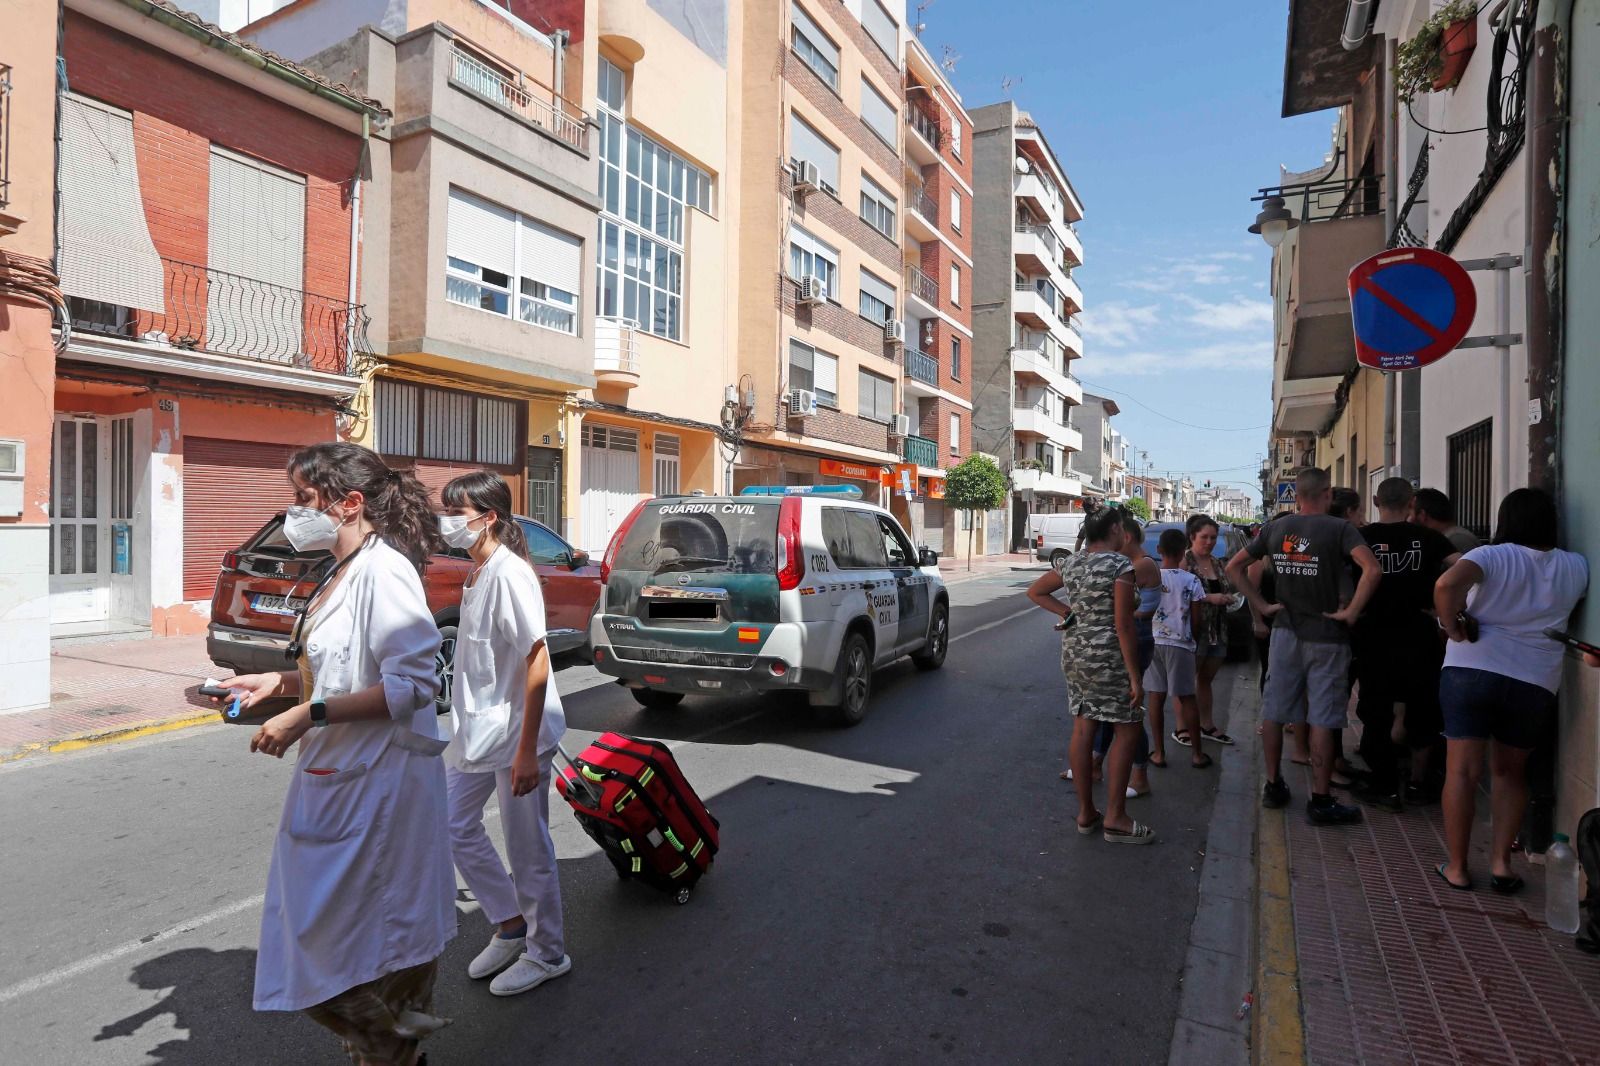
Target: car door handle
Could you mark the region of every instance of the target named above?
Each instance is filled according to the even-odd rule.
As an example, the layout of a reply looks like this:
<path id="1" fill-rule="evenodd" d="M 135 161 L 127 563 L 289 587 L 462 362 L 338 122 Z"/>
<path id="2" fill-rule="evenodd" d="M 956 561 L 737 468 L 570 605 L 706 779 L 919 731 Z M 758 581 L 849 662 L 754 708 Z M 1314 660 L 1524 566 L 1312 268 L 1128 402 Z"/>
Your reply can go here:
<path id="1" fill-rule="evenodd" d="M 877 587 L 877 582 L 863 582 L 862 587 L 864 590 L 871 591 Z"/>

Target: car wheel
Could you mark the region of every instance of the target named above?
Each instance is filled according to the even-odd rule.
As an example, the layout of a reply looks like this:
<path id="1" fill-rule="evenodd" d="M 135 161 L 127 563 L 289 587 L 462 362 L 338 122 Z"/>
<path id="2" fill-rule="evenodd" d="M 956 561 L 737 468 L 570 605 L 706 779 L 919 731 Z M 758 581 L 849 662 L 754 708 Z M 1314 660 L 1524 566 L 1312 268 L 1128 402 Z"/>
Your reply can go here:
<path id="1" fill-rule="evenodd" d="M 629 690 L 636 702 L 647 709 L 660 710 L 669 709 L 678 705 L 684 697 L 682 693 L 670 692 L 655 689 L 643 688 L 630 688 Z"/>
<path id="2" fill-rule="evenodd" d="M 930 625 L 928 638 L 923 650 L 912 655 L 912 660 L 918 669 L 928 671 L 939 669 L 945 660 L 949 639 L 949 607 L 943 602 L 935 605 Z"/>
<path id="3" fill-rule="evenodd" d="M 1052 567 L 1059 567 L 1069 558 L 1071 553 L 1063 549 L 1057 549 L 1051 553 L 1049 561 Z"/>
<path id="4" fill-rule="evenodd" d="M 867 639 L 859 632 L 847 634 L 834 675 L 839 679 L 837 693 L 839 702 L 829 707 L 830 715 L 837 725 L 848 726 L 858 725 L 866 716 L 870 697 L 872 677 L 872 651 Z"/>
<path id="5" fill-rule="evenodd" d="M 435 658 L 435 670 L 438 683 L 438 695 L 436 699 L 436 712 L 441 715 L 450 711 L 453 686 L 453 663 L 457 638 L 457 627 L 453 622 L 439 627 L 441 639 L 440 646 Z"/>

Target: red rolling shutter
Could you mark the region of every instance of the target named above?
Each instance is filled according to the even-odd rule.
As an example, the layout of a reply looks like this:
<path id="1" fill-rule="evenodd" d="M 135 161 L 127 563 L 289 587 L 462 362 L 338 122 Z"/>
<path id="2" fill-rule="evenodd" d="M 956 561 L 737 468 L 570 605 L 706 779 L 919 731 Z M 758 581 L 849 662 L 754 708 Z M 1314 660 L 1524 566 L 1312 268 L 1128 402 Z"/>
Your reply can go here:
<path id="1" fill-rule="evenodd" d="M 223 554 L 243 544 L 268 518 L 294 501 L 284 468 L 297 446 L 189 437 L 183 443 L 183 595 L 186 600 L 209 599 L 213 593 Z"/>

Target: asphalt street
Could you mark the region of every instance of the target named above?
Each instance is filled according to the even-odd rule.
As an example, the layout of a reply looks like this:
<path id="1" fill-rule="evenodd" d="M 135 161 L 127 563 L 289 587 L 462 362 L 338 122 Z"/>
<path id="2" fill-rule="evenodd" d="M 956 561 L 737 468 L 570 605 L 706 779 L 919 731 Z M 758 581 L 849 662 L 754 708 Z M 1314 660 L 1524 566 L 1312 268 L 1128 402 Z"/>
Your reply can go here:
<path id="1" fill-rule="evenodd" d="M 561 864 L 572 974 L 524 996 L 497 1000 L 464 973 L 489 931 L 468 893 L 460 892 L 461 933 L 443 956 L 436 1009 L 455 1021 L 426 1044 L 432 1066 L 550 1061 L 748 1063 L 1165 1063 L 1173 1033 L 1217 777 L 1172 758 L 1172 769 L 1153 772 L 1155 794 L 1131 805 L 1161 836 L 1153 848 L 1115 847 L 1074 833 L 1071 785 L 1058 780 L 1068 724 L 1053 621 L 1021 595 L 1031 574 L 1012 572 L 952 586 L 954 640 L 944 670 L 923 675 L 904 660 L 877 675 L 871 715 L 855 730 L 834 730 L 789 701 L 690 699 L 672 712 L 645 712 L 623 691 L 582 665 L 558 673 L 570 724 L 569 751 L 606 729 L 666 739 L 722 824 L 723 851 L 687 906 L 617 877 L 557 799 L 551 813 Z M 260 898 L 289 764 L 249 755 L 243 727 L 212 726 L 72 755 L 25 760 L 2 769 L 0 1019 L 7 1063 L 88 1064 L 343 1062 L 333 1038 L 303 1016 L 253 1013 L 250 1002 Z M 1222 675 L 1219 715 L 1236 672 Z"/>

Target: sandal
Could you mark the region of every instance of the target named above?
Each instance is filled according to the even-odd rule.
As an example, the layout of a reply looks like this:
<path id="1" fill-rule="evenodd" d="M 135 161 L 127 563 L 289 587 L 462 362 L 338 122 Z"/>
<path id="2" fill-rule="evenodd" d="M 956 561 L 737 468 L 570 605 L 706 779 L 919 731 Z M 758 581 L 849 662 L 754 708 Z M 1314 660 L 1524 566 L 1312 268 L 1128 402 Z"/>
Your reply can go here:
<path id="1" fill-rule="evenodd" d="M 1236 743 L 1230 736 L 1214 727 L 1207 729 L 1203 728 L 1201 731 L 1204 739 L 1225 745 L 1232 745 Z"/>
<path id="2" fill-rule="evenodd" d="M 1155 840 L 1155 834 L 1152 828 L 1138 821 L 1134 821 L 1130 830 L 1124 831 L 1108 828 L 1103 829 L 1103 839 L 1108 843 L 1142 845 L 1154 844 Z"/>
<path id="3" fill-rule="evenodd" d="M 1520 876 L 1514 874 L 1509 876 L 1492 875 L 1490 882 L 1490 886 L 1493 891 L 1502 895 L 1513 895 L 1522 889 L 1525 883 Z"/>
<path id="4" fill-rule="evenodd" d="M 1148 764 L 1157 768 L 1164 769 L 1169 767 L 1164 753 L 1159 754 L 1152 751 L 1147 760 Z"/>
<path id="5" fill-rule="evenodd" d="M 1193 760 L 1191 764 L 1194 769 L 1207 769 L 1213 766 L 1214 762 L 1213 758 L 1205 754 L 1201 754 L 1197 759 Z"/>
<path id="6" fill-rule="evenodd" d="M 1088 824 L 1076 823 L 1077 832 L 1081 836 L 1088 836 L 1093 834 L 1100 826 L 1103 820 L 1103 815 L 1097 814 L 1095 818 Z"/>
<path id="7" fill-rule="evenodd" d="M 1436 868 L 1436 875 L 1453 889 L 1459 891 L 1472 891 L 1473 885 L 1470 880 L 1465 884 L 1458 884 L 1450 880 L 1445 872 L 1446 867 L 1446 863 L 1440 863 Z"/>
<path id="8" fill-rule="evenodd" d="M 1192 741 L 1188 730 L 1183 729 L 1175 730 L 1171 733 L 1172 739 L 1179 744 L 1186 747 L 1192 747 Z"/>

